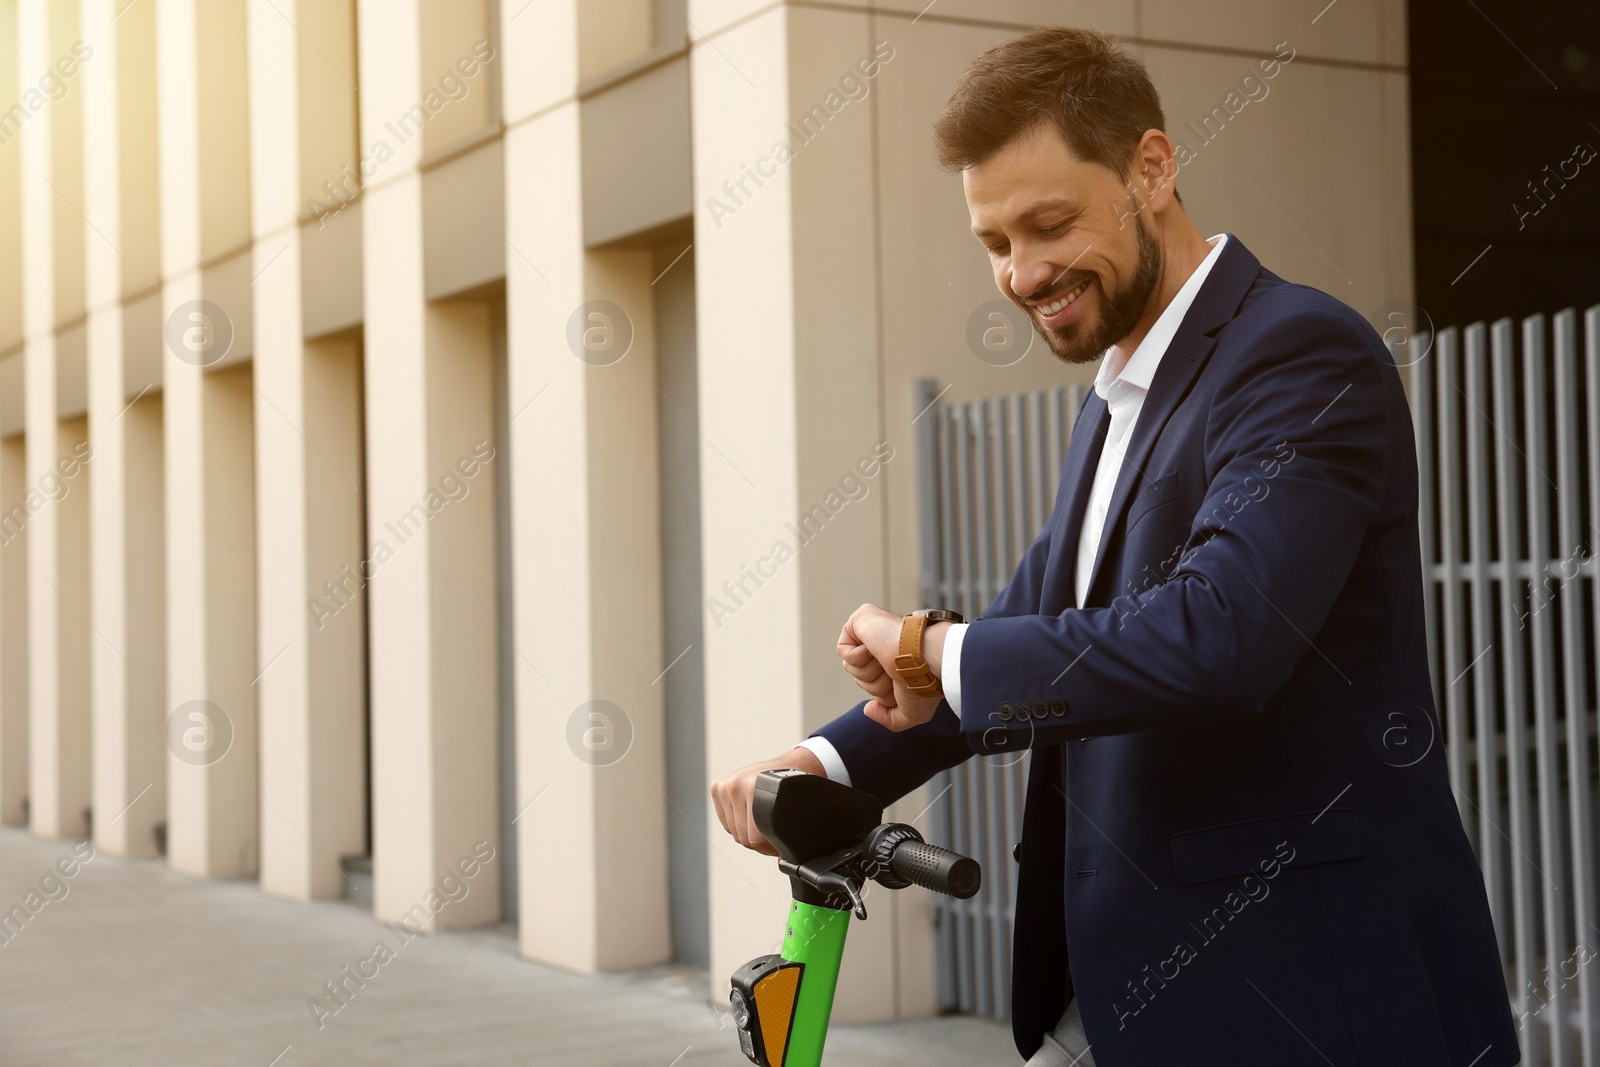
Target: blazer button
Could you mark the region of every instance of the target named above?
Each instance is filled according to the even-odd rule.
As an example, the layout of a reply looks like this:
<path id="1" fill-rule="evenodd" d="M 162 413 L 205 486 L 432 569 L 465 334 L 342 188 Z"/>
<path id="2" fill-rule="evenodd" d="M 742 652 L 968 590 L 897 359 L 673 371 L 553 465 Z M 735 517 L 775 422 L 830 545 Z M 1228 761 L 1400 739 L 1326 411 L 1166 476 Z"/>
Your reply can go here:
<path id="1" fill-rule="evenodd" d="M 1020 863 L 1020 841 L 1013 845 L 1012 856 L 1014 861 Z"/>

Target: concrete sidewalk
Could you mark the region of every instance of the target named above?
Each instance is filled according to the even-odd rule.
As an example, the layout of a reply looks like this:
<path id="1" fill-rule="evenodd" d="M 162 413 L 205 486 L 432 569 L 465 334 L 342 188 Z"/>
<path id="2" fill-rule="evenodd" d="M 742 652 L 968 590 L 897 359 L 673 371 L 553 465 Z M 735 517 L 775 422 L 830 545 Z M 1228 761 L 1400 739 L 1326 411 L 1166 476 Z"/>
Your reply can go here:
<path id="1" fill-rule="evenodd" d="M 400 940 L 362 908 L 339 902 L 297 904 L 265 897 L 252 882 L 199 882 L 173 873 L 162 863 L 95 856 L 64 879 L 55 864 L 88 853 L 83 844 L 36 841 L 21 829 L 0 829 L 0 911 L 33 909 L 29 920 L 0 928 L 0 1065 L 70 1065 L 301 1067 L 305 1065 L 536 1065 L 540 1067 L 746 1065 L 727 1015 L 708 1006 L 704 974 L 667 967 L 590 979 L 520 960 L 510 926 Z M 976 1019 L 948 1017 L 836 1028 L 830 1035 L 828 1067 L 1013 1065 L 1019 1063 L 1006 1026 Z M 362 986 L 347 980 L 344 1004 L 326 998 L 325 983 L 343 980 L 380 940 L 395 947 Z M 314 997 L 339 1009 L 315 1012 L 307 1005 Z"/>

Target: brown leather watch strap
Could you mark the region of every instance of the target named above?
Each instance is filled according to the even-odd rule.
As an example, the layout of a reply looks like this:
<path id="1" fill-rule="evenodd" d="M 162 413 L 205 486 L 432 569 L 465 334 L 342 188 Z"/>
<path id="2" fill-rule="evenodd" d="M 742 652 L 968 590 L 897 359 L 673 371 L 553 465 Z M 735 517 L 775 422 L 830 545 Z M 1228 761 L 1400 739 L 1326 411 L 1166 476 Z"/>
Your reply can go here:
<path id="1" fill-rule="evenodd" d="M 895 663 L 896 669 L 907 686 L 912 692 L 922 696 L 943 695 L 940 680 L 933 674 L 922 654 L 922 641 L 928 619 L 925 614 L 918 613 L 904 617 L 900 637 L 899 651 Z"/>

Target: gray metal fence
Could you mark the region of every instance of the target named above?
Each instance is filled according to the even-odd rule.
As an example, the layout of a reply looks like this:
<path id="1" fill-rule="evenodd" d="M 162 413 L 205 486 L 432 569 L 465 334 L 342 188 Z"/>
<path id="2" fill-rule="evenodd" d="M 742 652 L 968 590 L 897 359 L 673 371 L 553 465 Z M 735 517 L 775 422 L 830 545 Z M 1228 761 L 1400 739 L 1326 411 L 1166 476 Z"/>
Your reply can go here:
<path id="1" fill-rule="evenodd" d="M 1596 828 L 1600 823 L 1596 714 L 1600 519 L 1600 306 L 1579 319 L 1575 311 L 1443 330 L 1396 346 L 1397 362 L 1408 363 L 1421 473 L 1421 533 L 1426 576 L 1430 656 L 1449 770 L 1465 825 L 1482 865 L 1526 1065 L 1600 1067 L 1600 902 L 1596 881 Z M 1021 555 L 1048 517 L 1083 385 L 945 405 L 935 381 L 916 383 L 923 599 L 975 617 L 1006 584 Z M 983 863 L 986 885 L 969 901 L 935 899 L 937 988 L 943 1008 L 1004 1018 L 1008 1015 L 1016 874 L 1009 850 L 1019 836 L 1026 759 L 1010 755 L 974 759 L 934 780 L 933 834 Z"/>
<path id="2" fill-rule="evenodd" d="M 1449 768 L 1464 823 L 1477 851 L 1503 955 L 1526 1064 L 1600 1066 L 1600 932 L 1595 875 L 1596 771 L 1596 537 L 1600 509 L 1600 306 L 1584 315 L 1582 349 L 1576 311 L 1448 329 L 1415 340 L 1412 394 L 1422 486 L 1422 538 L 1428 583 L 1429 645 Z"/>

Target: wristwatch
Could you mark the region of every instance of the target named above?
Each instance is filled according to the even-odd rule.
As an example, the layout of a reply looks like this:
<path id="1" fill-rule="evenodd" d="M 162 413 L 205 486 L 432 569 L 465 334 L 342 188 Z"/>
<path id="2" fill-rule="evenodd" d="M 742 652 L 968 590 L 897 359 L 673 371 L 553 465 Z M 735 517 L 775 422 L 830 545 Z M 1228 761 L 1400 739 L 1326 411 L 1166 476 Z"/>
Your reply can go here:
<path id="1" fill-rule="evenodd" d="M 942 686 L 938 677 L 934 675 L 922 654 L 922 640 L 928 622 L 945 621 L 961 624 L 965 620 L 959 613 L 945 609 L 921 609 L 904 617 L 900 637 L 899 651 L 895 661 L 896 670 L 910 691 L 921 696 L 942 695 Z"/>

